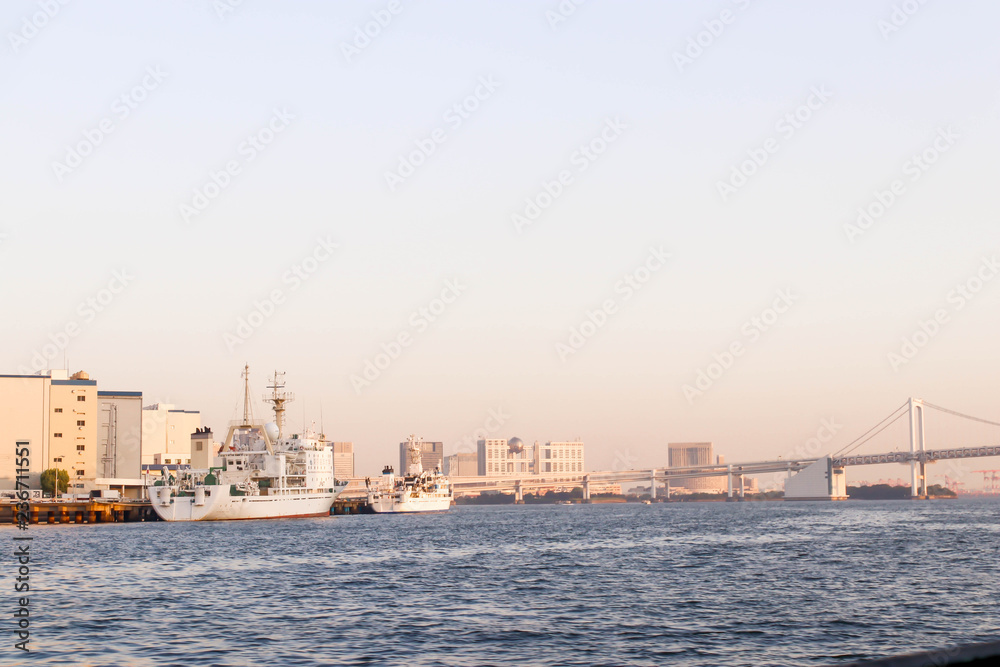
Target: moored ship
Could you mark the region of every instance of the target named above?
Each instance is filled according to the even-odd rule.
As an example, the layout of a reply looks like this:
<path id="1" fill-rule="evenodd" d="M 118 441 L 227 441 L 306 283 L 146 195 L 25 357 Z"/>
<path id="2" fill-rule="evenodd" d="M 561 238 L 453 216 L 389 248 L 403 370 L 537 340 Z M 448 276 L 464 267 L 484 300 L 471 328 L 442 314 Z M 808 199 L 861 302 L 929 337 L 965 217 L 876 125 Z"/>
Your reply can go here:
<path id="1" fill-rule="evenodd" d="M 328 516 L 336 496 L 348 485 L 334 480 L 332 447 L 322 436 L 309 431 L 284 437 L 284 404 L 295 398 L 284 391 L 276 371 L 271 387 L 273 393 L 263 398 L 273 406 L 276 422 L 265 424 L 254 421 L 249 396 L 249 368 L 245 367 L 244 417 L 241 423 L 231 426 L 221 450 L 209 468 L 178 471 L 178 476 L 160 480 L 147 487 L 153 510 L 165 521 L 201 521 Z"/>
<path id="2" fill-rule="evenodd" d="M 411 434 L 407 443 L 407 473 L 401 476 L 396 476 L 391 466 L 386 466 L 381 476 L 375 479 L 367 478 L 366 482 L 369 510 L 375 513 L 406 513 L 447 511 L 452 504 L 453 494 L 449 479 L 440 470 L 424 471 L 421 462 L 421 441 Z"/>

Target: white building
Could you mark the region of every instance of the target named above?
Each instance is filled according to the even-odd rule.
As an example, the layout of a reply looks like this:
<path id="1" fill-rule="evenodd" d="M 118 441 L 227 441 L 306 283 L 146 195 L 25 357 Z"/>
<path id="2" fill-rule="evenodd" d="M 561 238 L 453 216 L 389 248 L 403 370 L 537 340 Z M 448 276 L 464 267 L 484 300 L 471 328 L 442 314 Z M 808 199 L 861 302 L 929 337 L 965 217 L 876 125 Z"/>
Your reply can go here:
<path id="1" fill-rule="evenodd" d="M 479 476 L 509 476 L 534 474 L 535 468 L 535 447 L 526 445 L 518 438 L 512 438 L 508 441 L 504 439 L 482 439 L 477 442 L 477 467 Z"/>
<path id="2" fill-rule="evenodd" d="M 551 441 L 540 446 L 537 442 L 534 447 L 536 460 L 535 469 L 538 474 L 553 473 L 581 473 L 585 471 L 584 445 L 583 441 Z"/>
<path id="3" fill-rule="evenodd" d="M 142 465 L 191 465 L 191 437 L 201 426 L 200 411 L 189 411 L 177 409 L 174 405 L 158 403 L 142 408 Z"/>

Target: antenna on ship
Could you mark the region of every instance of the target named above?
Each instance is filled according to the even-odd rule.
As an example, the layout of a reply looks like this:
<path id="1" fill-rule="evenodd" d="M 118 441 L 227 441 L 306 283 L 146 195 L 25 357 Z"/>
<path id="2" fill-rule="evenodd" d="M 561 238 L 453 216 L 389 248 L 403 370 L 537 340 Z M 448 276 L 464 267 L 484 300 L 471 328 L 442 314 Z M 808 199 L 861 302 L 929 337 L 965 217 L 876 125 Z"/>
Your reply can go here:
<path id="1" fill-rule="evenodd" d="M 295 400 L 294 394 L 283 391 L 285 384 L 284 378 L 285 372 L 279 372 L 275 370 L 271 384 L 266 387 L 272 390 L 272 394 L 264 396 L 264 400 L 272 404 L 275 415 L 275 422 L 278 428 L 278 438 L 281 439 L 283 434 L 285 403 Z"/>
<path id="2" fill-rule="evenodd" d="M 249 379 L 249 366 L 246 362 L 243 374 L 245 383 L 244 392 L 244 403 L 243 426 L 248 426 L 252 424 L 252 405 L 250 400 Z"/>

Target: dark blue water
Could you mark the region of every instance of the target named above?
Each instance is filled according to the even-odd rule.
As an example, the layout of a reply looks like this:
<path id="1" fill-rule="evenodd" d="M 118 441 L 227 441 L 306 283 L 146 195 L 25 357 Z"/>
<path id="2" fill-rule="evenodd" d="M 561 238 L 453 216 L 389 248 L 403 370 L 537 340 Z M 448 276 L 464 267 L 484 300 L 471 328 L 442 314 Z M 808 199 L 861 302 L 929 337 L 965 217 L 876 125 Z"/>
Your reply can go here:
<path id="1" fill-rule="evenodd" d="M 334 517 L 322 519 L 180 524 L 166 523 L 35 527 L 32 606 L 34 665 L 823 665 L 861 658 L 1000 638 L 1000 501 L 961 501 L 810 504 L 786 503 L 460 507 L 444 515 Z M 0 650 L 0 662 L 19 664 L 8 639 Z M 13 568 L 7 563 L 4 590 L 12 590 Z M 2 529 L 0 539 L 9 540 L 18 531 Z"/>

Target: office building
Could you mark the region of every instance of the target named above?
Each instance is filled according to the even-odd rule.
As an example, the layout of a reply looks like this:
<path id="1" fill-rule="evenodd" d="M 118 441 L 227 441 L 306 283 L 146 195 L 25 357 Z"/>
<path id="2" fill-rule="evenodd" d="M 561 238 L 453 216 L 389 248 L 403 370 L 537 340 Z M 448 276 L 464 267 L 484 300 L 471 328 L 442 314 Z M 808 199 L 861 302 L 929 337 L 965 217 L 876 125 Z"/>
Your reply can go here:
<path id="1" fill-rule="evenodd" d="M 509 440 L 499 439 L 480 439 L 477 443 L 477 468 L 479 476 L 509 476 L 529 474 L 533 474 L 535 469 L 535 447 L 526 445 L 517 437 Z"/>
<path id="2" fill-rule="evenodd" d="M 191 465 L 191 437 L 201 426 L 200 411 L 190 411 L 178 409 L 172 404 L 158 403 L 142 408 L 142 465 Z"/>
<path id="3" fill-rule="evenodd" d="M 355 463 L 353 442 L 332 442 L 334 462 L 334 477 L 338 480 L 347 480 L 354 477 L 354 467 Z"/>
<path id="4" fill-rule="evenodd" d="M 536 463 L 535 468 L 538 474 L 553 473 L 581 473 L 585 471 L 584 445 L 583 441 L 551 441 L 539 446 L 537 442 L 535 446 Z"/>
<path id="5" fill-rule="evenodd" d="M 722 464 L 722 457 L 713 457 L 713 442 L 703 442 L 699 443 L 669 443 L 668 448 L 668 468 L 687 468 Z M 728 487 L 728 479 L 725 475 L 717 477 L 707 477 L 678 480 L 671 482 L 671 489 L 684 490 L 707 493 L 715 493 L 726 491 Z"/>
<path id="6" fill-rule="evenodd" d="M 476 453 L 459 453 L 445 457 L 444 462 L 444 474 L 455 477 L 474 476 L 478 475 L 478 457 Z"/>
<path id="7" fill-rule="evenodd" d="M 443 442 L 435 442 L 421 441 L 421 465 L 424 471 L 432 471 L 436 469 L 443 470 Z M 406 474 L 408 467 L 407 462 L 408 458 L 407 454 L 408 442 L 400 442 L 399 457 L 400 466 L 397 472 L 401 474 Z"/>
<path id="8" fill-rule="evenodd" d="M 99 476 L 97 435 L 98 409 L 97 383 L 82 371 L 70 376 L 66 370 L 53 370 L 33 375 L 0 375 L 0 489 L 15 489 L 17 461 L 15 454 L 17 440 L 30 442 L 27 471 L 27 483 L 34 489 L 40 488 L 40 473 L 49 468 L 65 469 L 70 475 L 70 492 L 82 492 L 94 487 L 94 480 Z"/>

